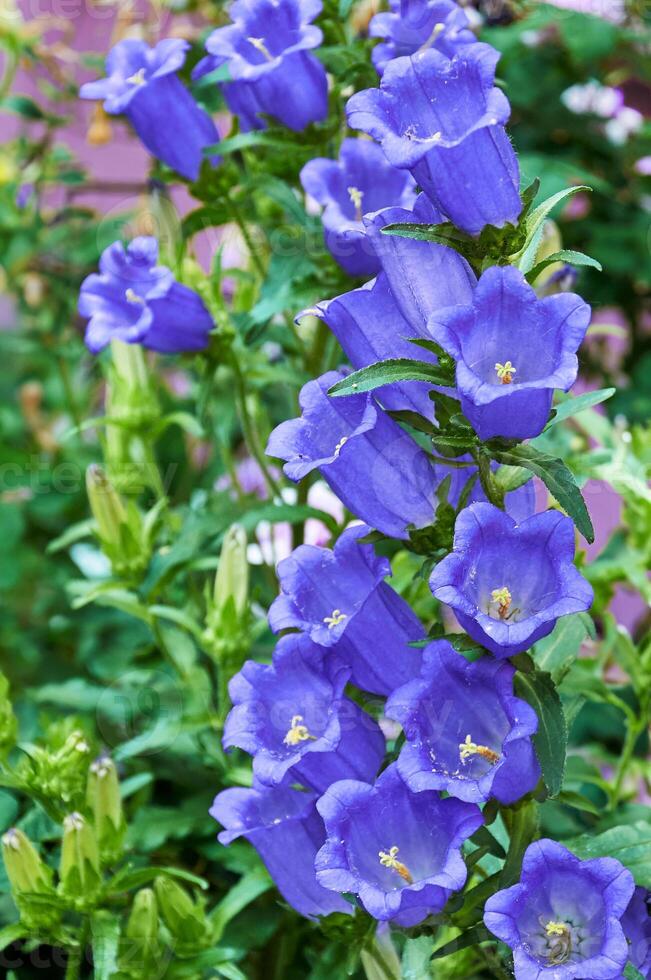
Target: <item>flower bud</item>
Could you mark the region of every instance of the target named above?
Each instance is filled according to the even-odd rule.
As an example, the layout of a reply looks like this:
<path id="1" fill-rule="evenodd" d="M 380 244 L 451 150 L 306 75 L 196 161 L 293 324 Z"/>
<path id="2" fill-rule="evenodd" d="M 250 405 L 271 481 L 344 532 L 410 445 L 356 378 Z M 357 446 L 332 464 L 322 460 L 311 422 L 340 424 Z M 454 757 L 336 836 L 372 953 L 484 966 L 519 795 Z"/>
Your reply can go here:
<path id="1" fill-rule="evenodd" d="M 149 560 L 150 550 L 146 543 L 142 517 L 135 504 L 131 502 L 125 503 L 101 467 L 92 463 L 87 469 L 86 478 L 87 489 L 90 507 L 97 524 L 98 537 L 103 551 L 109 559 L 116 575 L 128 578 L 136 576 L 146 568 Z"/>
<path id="2" fill-rule="evenodd" d="M 87 788 L 87 803 L 93 815 L 96 834 L 101 858 L 110 864 L 122 855 L 126 825 L 123 813 L 119 782 L 115 764 L 109 756 L 102 756 L 93 762 L 89 770 Z"/>
<path id="3" fill-rule="evenodd" d="M 16 828 L 11 828 L 2 837 L 2 853 L 6 873 L 10 883 L 12 895 L 22 922 L 35 932 L 52 927 L 57 923 L 60 917 L 58 909 L 41 902 L 35 902 L 31 896 L 54 897 L 55 893 L 52 881 L 52 871 L 43 861 L 32 843 L 22 831 Z"/>
<path id="4" fill-rule="evenodd" d="M 126 928 L 126 935 L 122 945 L 124 964 L 127 970 L 137 964 L 142 970 L 141 975 L 145 975 L 146 968 L 156 963 L 161 958 L 161 952 L 159 940 L 159 929 L 158 908 L 154 891 L 150 888 L 144 888 L 136 893 Z"/>
<path id="5" fill-rule="evenodd" d="M 80 907 L 96 893 L 101 882 L 98 847 L 94 829 L 79 812 L 73 812 L 65 818 L 59 871 L 61 895 L 79 900 Z"/>
<path id="6" fill-rule="evenodd" d="M 203 906 L 199 903 L 195 903 L 184 889 L 169 877 L 157 877 L 154 884 L 156 895 L 163 920 L 170 931 L 179 943 L 179 952 L 185 943 L 190 949 L 208 938 L 207 924 Z"/>
<path id="7" fill-rule="evenodd" d="M 27 836 L 20 830 L 16 828 L 10 828 L 2 837 L 2 851 L 5 868 L 11 885 L 12 893 L 30 892 L 37 893 L 48 890 L 52 883 L 52 872 L 42 860 L 39 854 Z"/>
<path id="8" fill-rule="evenodd" d="M 236 615 L 241 618 L 246 611 L 248 604 L 249 570 L 247 555 L 247 535 L 242 525 L 234 524 L 227 531 L 223 541 L 214 588 L 214 604 L 217 611 L 223 611 L 232 597 L 233 603 L 233 608 Z"/>

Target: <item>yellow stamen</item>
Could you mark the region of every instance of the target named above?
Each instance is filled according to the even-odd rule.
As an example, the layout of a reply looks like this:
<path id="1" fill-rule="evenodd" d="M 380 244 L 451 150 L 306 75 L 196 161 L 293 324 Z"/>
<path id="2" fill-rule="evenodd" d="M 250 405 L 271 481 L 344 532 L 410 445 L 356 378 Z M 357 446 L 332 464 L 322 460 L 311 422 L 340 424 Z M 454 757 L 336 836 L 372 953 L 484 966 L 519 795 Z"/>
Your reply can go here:
<path id="1" fill-rule="evenodd" d="M 284 743 L 290 746 L 295 746 L 306 740 L 316 740 L 315 736 L 311 735 L 306 725 L 302 724 L 304 716 L 296 715 L 291 718 L 290 728 L 284 738 Z"/>
<path id="2" fill-rule="evenodd" d="M 547 936 L 563 936 L 570 932 L 566 923 L 550 921 L 546 924 L 545 929 Z"/>
<path id="3" fill-rule="evenodd" d="M 125 297 L 129 303 L 145 305 L 145 300 L 139 295 L 130 287 L 125 290 Z"/>
<path id="4" fill-rule="evenodd" d="M 498 606 L 498 614 L 501 619 L 506 618 L 509 611 L 512 600 L 511 593 L 507 587 L 504 587 L 492 590 L 491 595 L 491 601 Z"/>
<path id="5" fill-rule="evenodd" d="M 399 861 L 396 856 L 400 848 L 395 845 L 390 848 L 388 852 L 380 851 L 378 854 L 380 862 L 383 866 L 394 870 L 409 884 L 413 884 L 413 878 L 406 865 Z"/>
<path id="6" fill-rule="evenodd" d="M 356 210 L 355 216 L 357 221 L 361 222 L 363 217 L 362 208 L 362 201 L 365 194 L 353 185 L 347 188 L 349 196 Z"/>
<path id="7" fill-rule="evenodd" d="M 469 758 L 475 755 L 479 755 L 491 763 L 494 764 L 498 762 L 500 758 L 499 754 L 486 746 L 474 743 L 469 733 L 464 742 L 459 744 L 460 759 L 463 763 Z"/>
<path id="8" fill-rule="evenodd" d="M 254 47 L 269 61 L 274 61 L 273 57 L 269 51 L 263 39 L 255 37 L 248 37 L 247 41 Z"/>
<path id="9" fill-rule="evenodd" d="M 513 376 L 516 372 L 516 368 L 512 364 L 511 360 L 507 360 L 504 364 L 497 362 L 495 364 L 495 370 L 499 379 L 502 384 L 510 384 L 513 380 Z"/>
<path id="10" fill-rule="evenodd" d="M 334 449 L 333 456 L 335 459 L 339 457 L 341 450 L 348 440 L 348 436 L 343 436 L 337 444 Z"/>
<path id="11" fill-rule="evenodd" d="M 327 625 L 330 630 L 337 626 L 346 618 L 347 618 L 346 614 L 342 612 L 338 609 L 334 609 L 331 616 L 324 617 L 323 622 Z"/>
<path id="12" fill-rule="evenodd" d="M 145 68 L 141 67 L 133 74 L 126 79 L 129 84 L 136 85 L 141 85 L 145 84 Z"/>

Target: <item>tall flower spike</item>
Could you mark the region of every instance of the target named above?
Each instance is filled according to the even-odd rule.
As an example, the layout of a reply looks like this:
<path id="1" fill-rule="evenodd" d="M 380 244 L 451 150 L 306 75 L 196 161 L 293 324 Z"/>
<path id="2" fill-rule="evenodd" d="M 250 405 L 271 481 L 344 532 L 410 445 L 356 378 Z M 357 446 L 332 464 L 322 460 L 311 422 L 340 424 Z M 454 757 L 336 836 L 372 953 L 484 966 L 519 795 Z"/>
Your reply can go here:
<path id="1" fill-rule="evenodd" d="M 460 624 L 470 636 L 499 658 L 509 657 L 527 649 L 538 640 L 549 634 L 560 616 L 588 610 L 593 600 L 593 590 L 574 565 L 574 527 L 572 521 L 557 511 L 552 510 L 532 516 L 518 524 L 507 514 L 488 503 L 476 503 L 462 511 L 456 520 L 453 552 L 436 565 L 430 578 L 430 588 L 436 598 L 452 607 Z"/>
<path id="2" fill-rule="evenodd" d="M 386 705 L 385 714 L 403 725 L 406 740 L 397 761 L 398 771 L 413 793 L 428 790 L 444 791 L 461 800 L 479 803 L 494 797 L 502 804 L 512 804 L 536 787 L 540 774 L 531 739 L 538 726 L 537 714 L 525 703 L 513 695 L 514 668 L 509 664 L 485 656 L 472 663 L 453 650 L 446 641 L 434 641 L 424 649 L 420 677 L 393 692 Z"/>
<path id="3" fill-rule="evenodd" d="M 620 978 L 630 953 L 621 923 L 634 889 L 633 876 L 617 859 L 609 858 L 581 861 L 562 845 L 545 838 L 532 844 L 525 851 L 520 882 L 491 896 L 485 904 L 484 921 L 487 928 L 513 950 L 516 980 L 522 980 L 549 975 L 556 980 L 572 980 L 579 977 Z"/>
<path id="4" fill-rule="evenodd" d="M 315 644 L 305 635 L 292 634 L 281 638 L 274 652 L 272 665 L 263 665 L 250 660 L 230 681 L 229 691 L 234 707 L 225 721 L 223 744 L 226 749 L 236 746 L 253 755 L 253 776 L 266 784 L 278 785 L 290 771 L 295 780 L 321 792 L 332 782 L 344 778 L 373 778 L 379 769 L 385 750 L 385 740 L 379 727 L 370 716 L 343 694 L 351 673 L 341 659 Z"/>
<path id="5" fill-rule="evenodd" d="M 389 62 L 378 88 L 357 92 L 347 103 L 349 127 L 368 133 L 379 141 L 392 166 L 408 169 L 435 206 L 462 230 L 476 236 L 488 224 L 501 227 L 508 222 L 515 223 L 521 211 L 518 163 L 504 128 L 510 113 L 509 101 L 494 84 L 495 69 L 499 54 L 488 45 L 478 42 L 464 46 L 451 58 L 432 48 Z"/>
<path id="6" fill-rule="evenodd" d="M 189 180 L 198 179 L 204 149 L 219 142 L 219 134 L 211 118 L 198 105 L 177 76 L 185 61 L 190 44 L 182 39 L 165 39 L 151 49 L 144 41 L 132 38 L 119 41 L 108 54 L 106 62 L 107 78 L 81 85 L 80 98 L 104 100 L 104 110 L 111 115 L 125 114 L 148 151 Z"/>
<path id="7" fill-rule="evenodd" d="M 228 8 L 233 23 L 215 30 L 206 41 L 207 56 L 197 66 L 192 77 L 196 78 L 227 64 L 231 81 L 221 86 L 228 105 L 239 118 L 241 131 L 264 128 L 265 123 L 260 114 L 271 115 L 292 130 L 301 131 L 309 124 L 325 119 L 328 109 L 328 90 L 325 69 L 310 52 L 322 42 L 322 30 L 311 23 L 323 8 L 320 0 L 238 0 Z"/>
<path id="8" fill-rule="evenodd" d="M 315 643 L 332 651 L 331 658 L 348 667 L 353 684 L 373 693 L 387 694 L 400 684 L 418 675 L 421 653 L 408 645 L 424 636 L 423 627 L 406 602 L 382 580 L 391 573 L 388 559 L 377 556 L 372 545 L 358 543 L 369 531 L 364 525 L 346 529 L 332 549 L 302 545 L 278 565 L 277 572 L 282 592 L 269 609 L 269 622 L 274 633 L 286 629 L 300 629 Z M 377 635 L 384 637 L 380 648 L 377 643 Z"/>
<path id="9" fill-rule="evenodd" d="M 429 915 L 441 911 L 450 895 L 464 886 L 466 869 L 460 850 L 463 843 L 484 822 L 480 810 L 474 805 L 449 798 L 443 800 L 438 792 L 411 793 L 399 775 L 394 764 L 385 769 L 374 785 L 348 780 L 333 784 L 318 801 L 317 807 L 325 823 L 328 838 L 316 857 L 317 881 L 336 892 L 357 894 L 364 908 L 374 918 L 401 926 L 415 925 Z"/>
<path id="10" fill-rule="evenodd" d="M 576 294 L 566 293 L 540 298 L 518 270 L 512 267 L 491 267 L 481 275 L 471 306 L 458 305 L 436 310 L 427 321 L 430 334 L 456 361 L 456 381 L 464 413 L 483 440 L 498 437 L 524 439 L 538 436 L 548 421 L 554 389 L 568 390 L 576 380 L 578 368 L 577 351 L 589 326 L 591 315 L 590 307 Z"/>
<path id="11" fill-rule="evenodd" d="M 409 174 L 391 166 L 379 146 L 369 140 L 348 138 L 343 141 L 337 161 L 321 158 L 312 159 L 302 169 L 300 179 L 304 190 L 324 208 L 322 215 L 325 243 L 332 256 L 345 271 L 354 276 L 371 276 L 379 272 L 379 263 L 363 224 L 363 215 L 394 203 L 409 208 L 415 199 L 415 186 Z"/>

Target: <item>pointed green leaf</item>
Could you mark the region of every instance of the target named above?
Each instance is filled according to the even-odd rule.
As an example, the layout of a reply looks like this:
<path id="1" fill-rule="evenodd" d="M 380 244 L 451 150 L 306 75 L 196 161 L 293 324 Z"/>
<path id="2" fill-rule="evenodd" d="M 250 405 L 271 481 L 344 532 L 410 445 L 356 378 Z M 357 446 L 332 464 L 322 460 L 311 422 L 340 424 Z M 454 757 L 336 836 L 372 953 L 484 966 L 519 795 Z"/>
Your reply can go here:
<path id="1" fill-rule="evenodd" d="M 405 381 L 419 381 L 446 387 L 452 386 L 454 381 L 449 372 L 445 372 L 432 363 L 404 358 L 396 358 L 378 362 L 354 372 L 335 384 L 329 389 L 328 394 L 335 396 L 355 394 L 371 391 L 386 384 Z"/>
<path id="2" fill-rule="evenodd" d="M 555 207 L 563 201 L 581 191 L 591 192 L 591 188 L 586 185 L 578 185 L 563 190 L 553 195 L 536 208 L 526 220 L 527 236 L 526 242 L 518 257 L 517 267 L 525 274 L 533 268 L 542 236 L 544 221 Z"/>
<path id="3" fill-rule="evenodd" d="M 515 675 L 514 683 L 516 694 L 533 708 L 539 720 L 538 729 L 533 738 L 536 754 L 541 767 L 542 776 L 551 797 L 556 796 L 562 788 L 565 767 L 567 740 L 567 727 L 562 705 L 557 691 L 550 674 L 537 670 L 526 674 L 519 672 Z"/>
<path id="4" fill-rule="evenodd" d="M 597 260 L 582 252 L 573 250 L 567 250 L 563 249 L 553 253 L 539 262 L 527 273 L 526 278 L 532 284 L 544 270 L 549 266 L 557 262 L 563 262 L 578 267 L 589 267 L 594 268 L 601 272 L 603 269 L 601 265 Z"/>
<path id="5" fill-rule="evenodd" d="M 545 432 L 552 426 L 587 409 L 599 404 L 611 398 L 616 392 L 616 388 L 611 387 L 590 392 L 587 392 L 582 395 L 575 397 L 566 399 L 554 408 L 555 414 L 546 425 Z"/>

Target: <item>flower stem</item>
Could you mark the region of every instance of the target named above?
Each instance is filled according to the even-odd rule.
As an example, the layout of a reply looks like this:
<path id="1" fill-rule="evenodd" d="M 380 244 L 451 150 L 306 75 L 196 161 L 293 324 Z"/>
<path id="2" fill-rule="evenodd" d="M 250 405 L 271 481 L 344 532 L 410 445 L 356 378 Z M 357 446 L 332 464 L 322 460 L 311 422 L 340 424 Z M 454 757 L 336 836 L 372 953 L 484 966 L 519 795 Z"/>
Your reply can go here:
<path id="1" fill-rule="evenodd" d="M 272 497 L 281 497 L 281 491 L 280 487 L 270 472 L 265 455 L 260 446 L 246 402 L 246 390 L 240 366 L 236 353 L 232 349 L 230 361 L 235 381 L 235 400 L 244 440 L 249 451 L 258 464 Z"/>

